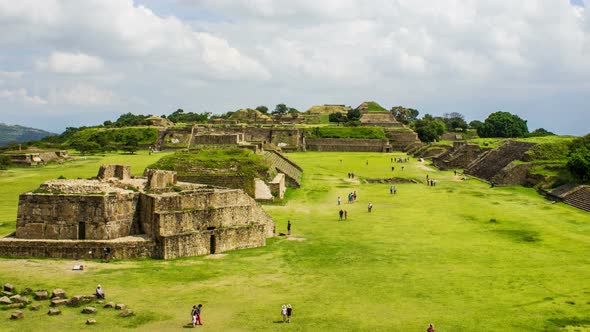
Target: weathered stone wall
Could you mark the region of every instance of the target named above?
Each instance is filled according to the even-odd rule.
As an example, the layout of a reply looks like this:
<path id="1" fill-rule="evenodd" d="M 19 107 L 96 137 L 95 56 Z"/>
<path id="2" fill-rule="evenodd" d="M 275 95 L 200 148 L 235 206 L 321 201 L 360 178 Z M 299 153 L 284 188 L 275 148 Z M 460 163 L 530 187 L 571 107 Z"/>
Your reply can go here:
<path id="1" fill-rule="evenodd" d="M 520 185 L 525 186 L 528 182 L 528 170 L 538 165 L 532 163 L 522 164 L 513 162 L 508 165 L 499 171 L 491 180 L 494 184 L 499 185 Z"/>
<path id="2" fill-rule="evenodd" d="M 408 146 L 417 143 L 421 142 L 415 132 L 408 128 L 402 127 L 404 128 L 400 128 L 392 129 L 384 128 L 384 132 L 390 143 L 393 149 L 402 151 L 406 151 Z"/>
<path id="3" fill-rule="evenodd" d="M 234 145 L 239 143 L 243 141 L 243 133 L 237 133 L 235 134 L 199 134 L 194 137 L 193 144 L 200 145 L 220 145 L 225 144 L 229 145 L 233 144 Z"/>
<path id="4" fill-rule="evenodd" d="M 326 138 L 318 138 L 314 139 L 306 138 L 306 150 L 311 151 L 343 152 L 384 152 L 388 144 L 388 140 L 378 139 L 348 139 Z"/>
<path id="5" fill-rule="evenodd" d="M 505 141 L 502 145 L 495 149 L 483 154 L 475 160 L 465 169 L 465 173 L 488 181 L 492 181 L 492 179 L 501 169 L 505 167 L 513 161 L 522 159 L 527 151 L 537 144 L 535 143 L 512 141 Z"/>
<path id="6" fill-rule="evenodd" d="M 268 183 L 268 186 L 270 190 L 273 195 L 274 196 L 280 199 L 284 199 L 284 194 L 286 190 L 285 181 L 285 174 L 281 173 L 278 173 L 272 181 Z"/>
<path id="7" fill-rule="evenodd" d="M 0 239 L 0 256 L 9 257 L 42 257 L 55 258 L 78 259 L 99 259 L 104 257 L 104 248 L 111 248 L 111 257 L 116 259 L 160 257 L 157 248 L 155 241 L 137 240 L 130 240 L 120 239 L 116 241 L 90 241 L 54 240 L 33 240 L 17 239 L 8 237 Z"/>
<path id="8" fill-rule="evenodd" d="M 104 179 L 117 178 L 122 180 L 126 180 L 131 178 L 131 173 L 130 166 L 126 165 L 101 165 L 97 177 L 99 179 Z"/>
<path id="9" fill-rule="evenodd" d="M 290 160 L 282 154 L 276 151 L 270 150 L 265 150 L 263 156 L 263 158 L 273 167 L 279 172 L 285 174 L 287 183 L 291 186 L 296 187 L 300 187 L 301 179 L 303 171 L 300 166 L 299 166 Z"/>
<path id="10" fill-rule="evenodd" d="M 263 226 L 259 225 L 252 225 L 247 227 L 218 229 L 201 232 L 196 232 L 165 237 L 161 239 L 161 256 L 165 259 L 170 259 L 187 256 L 192 256 L 205 255 L 211 253 L 219 253 L 232 250 L 255 247 L 264 246 L 266 242 Z M 212 243 L 216 244 L 214 249 L 210 248 Z M 215 238 L 211 240 L 212 235 Z"/>
<path id="11" fill-rule="evenodd" d="M 395 118 L 391 112 L 366 112 L 361 115 L 360 121 L 363 126 L 371 126 L 392 127 L 401 127 L 404 125 L 398 122 Z"/>
<path id="12" fill-rule="evenodd" d="M 442 154 L 433 159 L 433 164 L 441 170 L 445 170 L 453 168 L 463 168 L 467 167 L 470 163 L 477 159 L 483 152 L 480 146 L 476 144 L 470 144 L 462 142 L 453 142 L 453 148 Z"/>
<path id="13" fill-rule="evenodd" d="M 211 174 L 201 174 L 197 175 L 184 175 L 178 176 L 178 180 L 184 182 L 205 184 L 229 188 L 236 189 L 242 189 L 250 195 L 254 196 L 254 187 L 253 178 L 249 178 L 245 176 L 237 175 L 227 175 L 221 174 L 217 175 Z"/>
<path id="14" fill-rule="evenodd" d="M 37 194 L 27 193 L 19 196 L 19 205 L 17 217 L 17 229 L 16 234 L 18 238 L 31 239 L 67 239 L 74 240 L 78 239 L 80 223 L 84 223 L 85 230 L 84 235 L 86 239 L 112 239 L 127 236 L 133 233 L 138 194 L 131 192 L 126 193 L 112 194 L 105 195 L 101 194 L 74 195 L 70 194 Z"/>
<path id="15" fill-rule="evenodd" d="M 144 171 L 144 175 L 147 179 L 146 189 L 163 189 L 169 187 L 167 186 L 173 185 L 177 183 L 177 177 L 176 172 L 172 171 L 168 171 L 152 169 L 147 169 Z"/>

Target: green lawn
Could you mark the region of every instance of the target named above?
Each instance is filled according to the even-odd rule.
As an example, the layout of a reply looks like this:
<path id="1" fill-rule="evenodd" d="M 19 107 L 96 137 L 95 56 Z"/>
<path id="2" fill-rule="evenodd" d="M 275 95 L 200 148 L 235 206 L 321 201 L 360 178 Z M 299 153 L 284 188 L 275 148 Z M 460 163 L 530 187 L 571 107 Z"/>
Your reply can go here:
<path id="1" fill-rule="evenodd" d="M 47 305 L 38 313 L 25 309 L 25 320 L 8 321 L 9 311 L 0 311 L 0 329 L 10 331 L 37 330 L 122 330 L 133 327 L 143 330 L 181 330 L 188 323 L 191 306 L 203 302 L 204 329 L 216 331 L 424 331 L 431 321 L 439 331 L 530 331 L 590 328 L 590 214 L 559 203 L 552 204 L 530 189 L 517 187 L 495 188 L 475 180 L 463 181 L 451 171 L 441 172 L 413 160 L 404 164 L 389 163 L 391 155 L 375 153 L 330 153 L 308 152 L 288 155 L 305 170 L 302 189 L 289 191 L 286 206 L 265 206 L 277 223 L 277 231 L 285 232 L 287 220 L 293 223 L 293 237 L 269 239 L 266 247 L 229 252 L 226 256 L 187 258 L 169 261 L 151 260 L 116 261 L 109 263 L 91 261 L 84 272 L 70 271 L 74 261 L 39 259 L 0 259 L 0 283 L 9 282 L 20 288 L 65 288 L 69 295 L 91 293 L 98 282 L 102 284 L 108 299 L 126 304 L 137 313 L 133 318 L 119 318 L 114 311 L 98 310 L 96 326 L 87 327 L 80 308 L 65 308 L 62 317 L 46 316 Z M 96 175 L 96 166 L 108 160 L 87 160 L 57 167 L 13 170 L 0 175 L 0 219 L 5 224 L 0 230 L 4 234 L 14 229 L 17 196 L 21 192 L 32 189 L 45 179 L 59 176 L 74 177 Z M 366 184 L 363 178 L 409 177 L 422 183 L 397 184 L 398 195 L 389 195 L 389 184 Z M 139 165 L 152 164 L 154 156 L 107 156 L 121 163 L 133 164 L 134 173 L 140 173 Z M 284 303 L 293 304 L 294 315 L 292 324 L 280 324 L 280 306 Z M 342 207 L 348 211 L 349 221 L 338 222 L 337 196 L 343 199 Z M 347 194 L 356 189 L 358 196 L 356 204 L 345 204 Z M 435 188 L 424 185 L 426 174 L 439 181 Z M 347 172 L 355 172 L 355 182 L 347 178 Z M 368 201 L 374 204 L 372 213 L 367 212 Z"/>

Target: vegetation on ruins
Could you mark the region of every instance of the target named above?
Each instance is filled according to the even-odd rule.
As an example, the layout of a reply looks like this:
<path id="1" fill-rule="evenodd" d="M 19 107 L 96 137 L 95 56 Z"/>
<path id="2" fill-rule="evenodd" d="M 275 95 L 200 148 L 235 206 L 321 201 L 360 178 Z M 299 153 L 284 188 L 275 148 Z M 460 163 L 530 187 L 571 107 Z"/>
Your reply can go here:
<path id="1" fill-rule="evenodd" d="M 167 119 L 175 123 L 202 123 L 207 121 L 209 117 L 209 114 L 205 112 L 199 114 L 191 112 L 186 112 L 182 109 L 178 109 L 178 110 L 167 116 Z"/>
<path id="2" fill-rule="evenodd" d="M 522 119 L 517 115 L 506 112 L 499 111 L 491 114 L 487 117 L 482 127 L 478 128 L 478 135 L 481 137 L 497 137 L 510 138 L 525 137 L 528 133 L 527 121 Z"/>
<path id="3" fill-rule="evenodd" d="M 305 169 L 302 189 L 288 192 L 288 203 L 283 206 L 265 206 L 265 210 L 277 221 L 276 232 L 285 232 L 288 219 L 292 224 L 292 236 L 269 239 L 266 247 L 234 251 L 214 257 L 193 257 L 171 260 L 134 260 L 103 262 L 97 260 L 0 258 L 0 285 L 10 281 L 20 293 L 25 287 L 50 290 L 63 287 L 70 297 L 79 294 L 90 294 L 99 282 L 105 290 L 108 301 L 121 301 L 134 310 L 135 316 L 123 319 L 114 315 L 99 313 L 95 317 L 101 330 L 156 330 L 182 329 L 189 321 L 187 313 L 195 302 L 204 304 L 204 326 L 216 330 L 276 331 L 278 326 L 280 304 L 289 302 L 295 310 L 292 323 L 283 327 L 299 331 L 394 331 L 425 330 L 431 321 L 440 331 L 479 331 L 484 326 L 486 331 L 582 331 L 587 324 L 590 271 L 586 267 L 590 264 L 588 236 L 589 214 L 561 203 L 552 204 L 530 188 L 514 187 L 490 188 L 489 184 L 473 180 L 463 181 L 451 171 L 438 171 L 427 163 L 420 163 L 414 158 L 392 174 L 390 157 L 407 157 L 402 153 L 325 153 L 307 152 L 290 154 L 291 158 Z M 43 181 L 63 174 L 68 178 L 93 177 L 99 164 L 131 164 L 135 175 L 160 156 L 141 151 L 136 155 L 111 154 L 38 169 L 16 169 L 1 173 L 0 183 L 0 235 L 14 232 L 19 193 L 35 188 Z M 47 308 L 37 311 L 23 310 L 25 317 L 18 321 L 9 321 L 10 311 L 5 311 L 1 329 L 9 331 L 43 330 L 78 331 L 85 328 L 79 307 L 60 307 L 63 314 L 56 319 L 47 316 Z M 339 222 L 335 198 L 357 190 L 357 203 L 340 205 L 348 211 L 348 221 Z M 390 178 L 415 179 L 421 183 L 398 183 L 396 196 L 389 194 L 390 183 L 364 183 L 365 178 Z M 426 174 L 438 181 L 436 187 L 427 187 L 424 182 Z M 85 264 L 85 271 L 71 271 L 73 264 Z M 354 171 L 359 182 L 347 179 L 346 172 Z M 372 214 L 366 213 L 369 200 L 374 206 Z"/>
<path id="4" fill-rule="evenodd" d="M 0 170 L 4 170 L 8 169 L 8 167 L 12 166 L 12 162 L 10 158 L 8 156 L 4 155 L 0 155 Z"/>
<path id="5" fill-rule="evenodd" d="M 364 102 L 357 107 L 357 109 L 361 110 L 365 110 L 368 112 L 387 112 L 387 109 L 383 108 L 381 105 L 374 101 L 366 101 L 368 102 Z"/>
<path id="6" fill-rule="evenodd" d="M 446 126 L 444 122 L 440 119 L 435 118 L 427 113 L 423 118 L 414 122 L 414 128 L 419 137 L 421 141 L 428 143 L 435 141 L 440 140 L 440 136 L 446 131 Z"/>
<path id="7" fill-rule="evenodd" d="M 577 139 L 572 142 L 570 152 L 568 156 L 567 162 L 567 166 L 571 173 L 575 175 L 578 179 L 584 182 L 590 182 L 590 134 L 585 136 Z"/>
<path id="8" fill-rule="evenodd" d="M 312 138 L 344 138 L 367 139 L 386 139 L 385 133 L 382 128 L 376 127 L 358 127 L 354 128 L 348 127 L 316 127 L 312 128 L 305 128 L 305 136 Z"/>
<path id="9" fill-rule="evenodd" d="M 250 150 L 246 149 L 230 148 L 232 149 L 204 149 L 197 151 L 178 151 L 172 154 L 162 158 L 147 168 L 176 171 L 178 175 L 191 175 L 195 172 L 206 172 L 208 168 L 210 172 L 216 172 L 222 175 L 241 175 L 249 177 L 266 177 L 269 168 L 260 156 Z"/>
<path id="10" fill-rule="evenodd" d="M 402 106 L 396 106 L 391 108 L 391 111 L 396 119 L 398 121 L 406 125 L 410 124 L 417 120 L 418 114 L 419 116 L 419 111 L 415 109 L 411 108 L 407 108 Z"/>

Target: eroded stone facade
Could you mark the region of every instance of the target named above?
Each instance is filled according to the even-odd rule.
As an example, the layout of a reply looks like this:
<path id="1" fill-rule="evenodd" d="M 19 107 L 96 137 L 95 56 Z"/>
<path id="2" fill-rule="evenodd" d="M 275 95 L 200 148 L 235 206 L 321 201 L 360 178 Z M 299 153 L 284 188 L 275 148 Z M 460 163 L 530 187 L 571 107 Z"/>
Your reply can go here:
<path id="1" fill-rule="evenodd" d="M 117 258 L 139 257 L 172 258 L 221 252 L 229 250 L 265 245 L 265 239 L 274 235 L 274 221 L 256 203 L 253 199 L 241 190 L 178 182 L 174 171 L 146 170 L 143 178 L 131 178 L 129 166 L 108 165 L 100 168 L 98 179 L 84 180 L 52 180 L 45 183 L 37 190 L 20 195 L 16 232 L 14 236 L 0 239 L 0 255 L 5 256 L 87 257 L 101 254 L 96 252 L 101 246 L 113 248 L 112 257 Z"/>

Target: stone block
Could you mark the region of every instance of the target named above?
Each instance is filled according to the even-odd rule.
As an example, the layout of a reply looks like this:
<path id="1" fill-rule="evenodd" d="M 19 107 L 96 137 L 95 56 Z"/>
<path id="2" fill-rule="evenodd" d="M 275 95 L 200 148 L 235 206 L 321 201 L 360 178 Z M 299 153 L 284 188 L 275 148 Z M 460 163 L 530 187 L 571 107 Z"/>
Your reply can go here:
<path id="1" fill-rule="evenodd" d="M 9 297 L 14 295 L 14 293 L 6 291 L 1 291 L 0 293 L 2 296 L 6 296 Z"/>
<path id="2" fill-rule="evenodd" d="M 24 318 L 24 313 L 22 311 L 18 311 L 18 310 L 11 313 L 10 319 L 15 320 Z"/>
<path id="3" fill-rule="evenodd" d="M 96 324 L 96 320 L 92 318 L 90 318 L 86 320 L 86 324 L 89 325 L 91 325 Z"/>
<path id="4" fill-rule="evenodd" d="M 16 292 L 15 288 L 12 284 L 8 283 L 5 283 L 3 287 L 3 290 L 9 292 L 14 293 Z"/>
<path id="5" fill-rule="evenodd" d="M 122 310 L 126 308 L 126 305 L 124 304 L 116 304 L 115 309 L 118 310 Z"/>
<path id="6" fill-rule="evenodd" d="M 82 313 L 87 314 L 95 314 L 97 311 L 98 310 L 94 307 L 85 307 L 84 309 L 83 307 Z"/>
<path id="7" fill-rule="evenodd" d="M 129 309 L 126 309 L 122 311 L 119 315 L 119 316 L 123 317 L 127 317 L 135 315 L 133 311 Z"/>
<path id="8" fill-rule="evenodd" d="M 17 309 L 24 308 L 26 305 L 23 303 L 11 303 L 13 304 L 9 304 L 5 307 L 7 308 L 12 309 Z"/>
<path id="9" fill-rule="evenodd" d="M 0 298 L 0 304 L 5 304 L 3 305 L 11 304 L 13 303 L 11 299 L 9 297 L 5 296 L 4 296 Z"/>
<path id="10" fill-rule="evenodd" d="M 104 304 L 103 308 L 113 308 L 115 307 L 115 303 L 113 302 L 109 302 L 105 304 Z"/>
<path id="11" fill-rule="evenodd" d="M 67 299 L 52 299 L 51 302 L 51 306 L 55 307 L 65 305 L 69 302 L 68 301 Z"/>
<path id="12" fill-rule="evenodd" d="M 34 294 L 34 299 L 37 300 L 46 300 L 50 297 L 49 296 L 47 291 L 36 291 Z"/>
<path id="13" fill-rule="evenodd" d="M 40 304 L 33 304 L 30 306 L 30 310 L 35 311 L 36 311 L 40 310 L 41 306 Z"/>
<path id="14" fill-rule="evenodd" d="M 55 289 L 52 291 L 52 295 L 51 298 L 54 299 L 64 299 L 66 298 L 66 294 L 64 290 L 57 288 L 59 289 Z"/>
<path id="15" fill-rule="evenodd" d="M 18 295 L 15 295 L 10 298 L 14 303 L 23 303 L 27 304 L 31 302 L 30 301 L 27 297 Z"/>
<path id="16" fill-rule="evenodd" d="M 50 315 L 57 315 L 61 314 L 61 310 L 54 308 L 50 308 L 47 314 Z"/>

